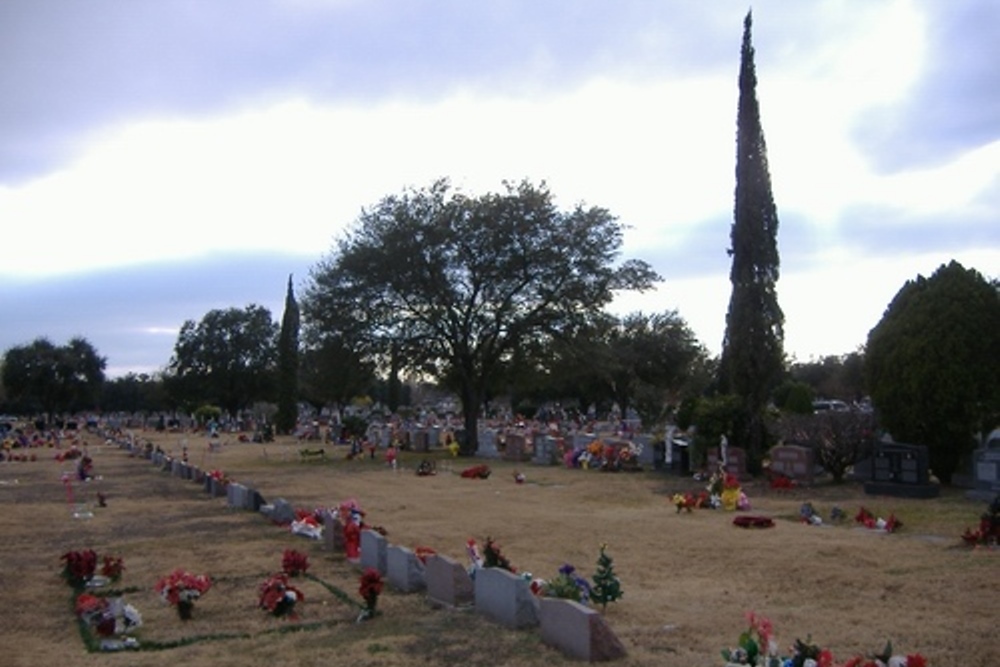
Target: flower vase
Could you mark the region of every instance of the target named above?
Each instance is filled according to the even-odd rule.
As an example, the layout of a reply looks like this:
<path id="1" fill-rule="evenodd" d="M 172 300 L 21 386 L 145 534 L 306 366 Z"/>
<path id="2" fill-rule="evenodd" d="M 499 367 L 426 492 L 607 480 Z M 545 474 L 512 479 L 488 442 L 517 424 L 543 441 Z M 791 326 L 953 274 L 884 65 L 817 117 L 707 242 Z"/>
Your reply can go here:
<path id="1" fill-rule="evenodd" d="M 190 601 L 182 600 L 177 602 L 177 607 L 179 618 L 183 621 L 191 620 L 194 604 L 194 603 Z"/>
<path id="2" fill-rule="evenodd" d="M 723 508 L 728 511 L 736 511 L 739 500 L 740 492 L 739 487 L 734 489 L 724 489 L 721 494 L 721 500 Z"/>

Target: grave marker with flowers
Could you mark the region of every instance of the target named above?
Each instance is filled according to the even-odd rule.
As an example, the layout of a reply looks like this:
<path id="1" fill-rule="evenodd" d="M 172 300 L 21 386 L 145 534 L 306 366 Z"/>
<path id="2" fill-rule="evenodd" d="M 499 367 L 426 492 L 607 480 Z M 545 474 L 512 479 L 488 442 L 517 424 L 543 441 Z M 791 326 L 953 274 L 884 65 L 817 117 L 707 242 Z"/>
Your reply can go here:
<path id="1" fill-rule="evenodd" d="M 159 580 L 155 585 L 155 589 L 165 602 L 176 607 L 180 619 L 186 621 L 192 618 L 194 602 L 210 589 L 212 585 L 211 579 L 206 575 L 195 575 L 182 569 L 177 569 Z"/>

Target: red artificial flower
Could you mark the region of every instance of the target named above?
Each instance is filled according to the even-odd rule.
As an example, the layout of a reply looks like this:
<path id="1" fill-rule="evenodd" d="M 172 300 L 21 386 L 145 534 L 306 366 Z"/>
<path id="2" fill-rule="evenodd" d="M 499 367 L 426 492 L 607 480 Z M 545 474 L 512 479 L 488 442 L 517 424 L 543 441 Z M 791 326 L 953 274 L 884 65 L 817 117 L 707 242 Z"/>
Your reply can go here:
<path id="1" fill-rule="evenodd" d="M 155 590 L 168 602 L 173 605 L 177 605 L 182 599 L 189 602 L 199 597 L 210 589 L 212 584 L 211 579 L 206 575 L 194 575 L 181 569 L 177 569 L 170 574 L 160 579 L 155 586 Z"/>
<path id="2" fill-rule="evenodd" d="M 365 602 L 366 607 L 368 611 L 374 613 L 377 603 L 378 597 L 382 591 L 383 585 L 383 581 L 381 576 L 377 570 L 369 567 L 365 570 L 360 579 L 359 593 Z"/>
<path id="3" fill-rule="evenodd" d="M 288 575 L 294 577 L 304 573 L 309 569 L 308 557 L 306 554 L 290 549 L 286 549 L 283 554 L 282 565 L 282 571 Z"/>
<path id="4" fill-rule="evenodd" d="M 120 579 L 124 569 L 123 559 L 120 557 L 112 557 L 107 555 L 103 557 L 101 570 L 101 574 L 111 580 L 116 581 Z"/>
<path id="5" fill-rule="evenodd" d="M 63 575 L 73 587 L 82 586 L 93 577 L 97 564 L 97 554 L 93 550 L 89 550 L 67 552 L 60 559 L 65 562 Z"/>
<path id="6" fill-rule="evenodd" d="M 77 616 L 82 617 L 86 615 L 101 612 L 107 605 L 107 601 L 90 594 L 82 594 L 77 597 L 75 605 L 75 612 Z"/>
<path id="7" fill-rule="evenodd" d="M 927 667 L 928 663 L 925 657 L 920 654 L 912 654 L 906 656 L 906 667 Z"/>
<path id="8" fill-rule="evenodd" d="M 295 607 L 298 602 L 305 600 L 304 594 L 297 588 L 290 585 L 286 574 L 280 573 L 271 576 L 260 585 L 259 607 L 268 611 L 276 616 L 286 616 L 296 619 Z"/>

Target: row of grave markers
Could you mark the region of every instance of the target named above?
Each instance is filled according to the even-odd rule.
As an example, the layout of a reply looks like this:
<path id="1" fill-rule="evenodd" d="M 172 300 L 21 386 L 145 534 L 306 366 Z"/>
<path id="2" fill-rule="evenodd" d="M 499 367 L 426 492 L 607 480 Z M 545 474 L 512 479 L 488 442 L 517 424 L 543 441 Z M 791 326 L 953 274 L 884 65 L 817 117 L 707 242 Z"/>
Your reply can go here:
<path id="1" fill-rule="evenodd" d="M 375 530 L 363 529 L 360 538 L 360 557 L 356 564 L 363 569 L 372 568 L 385 578 L 391 588 L 402 593 L 424 593 L 432 607 L 471 608 L 497 623 L 511 629 L 539 628 L 542 641 L 573 658 L 590 662 L 613 660 L 625 656 L 625 648 L 598 611 L 573 600 L 539 597 L 532 593 L 528 579 L 499 568 L 478 568 L 471 573 L 457 561 L 445 555 L 434 553 L 421 560 L 414 550 L 402 546 L 389 544 L 385 536 Z M 164 452 L 138 446 L 131 440 L 122 440 L 119 445 L 134 455 L 149 459 L 158 469 L 170 472 L 172 476 L 204 485 L 204 491 L 212 497 L 225 497 L 228 508 L 262 513 L 280 524 L 294 519 L 294 508 L 282 498 L 269 505 L 257 490 L 236 482 L 224 482 L 188 462 L 171 457 Z M 344 552 L 343 525 L 336 511 L 322 510 L 324 549 L 336 552 Z"/>

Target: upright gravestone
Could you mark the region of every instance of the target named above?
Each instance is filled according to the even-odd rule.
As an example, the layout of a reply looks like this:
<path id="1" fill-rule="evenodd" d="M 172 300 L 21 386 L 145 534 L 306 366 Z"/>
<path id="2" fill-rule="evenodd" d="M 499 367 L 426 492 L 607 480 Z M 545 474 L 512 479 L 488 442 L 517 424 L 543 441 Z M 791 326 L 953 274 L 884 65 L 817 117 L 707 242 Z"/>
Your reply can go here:
<path id="1" fill-rule="evenodd" d="M 390 585 L 401 592 L 408 593 L 425 589 L 425 567 L 413 550 L 401 546 L 389 545 L 386 550 L 387 579 Z"/>
<path id="2" fill-rule="evenodd" d="M 540 634 L 543 642 L 558 649 L 572 658 L 589 662 L 609 661 L 624 657 L 626 653 L 625 647 L 613 632 L 599 612 L 580 603 L 571 600 L 554 598 L 541 598 L 540 603 Z"/>
<path id="3" fill-rule="evenodd" d="M 418 430 L 413 433 L 412 442 L 414 451 L 421 453 L 427 453 L 429 450 L 429 434 L 427 430 Z"/>
<path id="4" fill-rule="evenodd" d="M 747 478 L 746 458 L 746 454 L 745 450 L 739 447 L 728 446 L 726 454 L 726 463 L 724 467 L 725 472 L 743 480 Z M 719 447 L 708 449 L 707 457 L 708 469 L 714 471 L 719 467 Z"/>
<path id="5" fill-rule="evenodd" d="M 795 445 L 779 445 L 771 448 L 769 454 L 771 471 L 804 484 L 812 484 L 814 480 L 815 456 L 814 452 L 811 448 Z"/>
<path id="6" fill-rule="evenodd" d="M 474 577 L 475 605 L 476 610 L 496 622 L 508 628 L 519 629 L 538 625 L 538 599 L 530 589 L 530 584 L 526 579 L 501 568 L 489 567 L 477 569 Z"/>
<path id="7" fill-rule="evenodd" d="M 246 489 L 241 484 L 233 482 L 226 487 L 227 507 L 231 509 L 242 509 L 244 501 L 244 497 Z"/>
<path id="8" fill-rule="evenodd" d="M 549 466 L 555 463 L 559 448 L 558 441 L 554 438 L 546 433 L 536 433 L 534 446 L 532 448 L 535 454 L 531 458 L 531 462 L 537 465 Z"/>
<path id="9" fill-rule="evenodd" d="M 425 566 L 425 580 L 428 600 L 433 604 L 455 607 L 467 606 L 473 603 L 475 598 L 473 582 L 466 569 L 457 562 L 449 557 L 438 554 L 428 556 Z"/>
<path id="10" fill-rule="evenodd" d="M 387 542 L 385 537 L 375 530 L 367 529 L 361 530 L 360 547 L 360 564 L 363 569 L 372 568 L 376 570 L 379 574 L 383 576 L 387 574 Z"/>
<path id="11" fill-rule="evenodd" d="M 344 553 L 344 544 L 343 525 L 337 512 L 327 510 L 324 515 L 324 531 L 325 547 L 336 553 Z"/>
<path id="12" fill-rule="evenodd" d="M 655 467 L 657 462 L 656 449 L 654 446 L 653 438 L 647 434 L 638 434 L 633 437 L 632 442 L 638 446 L 638 464 L 644 468 L 651 467 Z"/>
<path id="13" fill-rule="evenodd" d="M 478 431 L 478 442 L 476 456 L 482 458 L 499 458 L 499 453 L 497 447 L 497 434 L 495 430 L 489 429 Z"/>
<path id="14" fill-rule="evenodd" d="M 871 479 L 864 484 L 865 493 L 872 495 L 884 495 L 915 498 L 930 498 L 939 496 L 939 485 L 929 480 L 929 454 L 926 446 L 881 442 L 876 445 L 873 455 L 871 469 Z"/>
<path id="15" fill-rule="evenodd" d="M 973 499 L 990 501 L 1000 493 L 1000 448 L 994 448 L 988 449 L 984 448 L 975 451 L 975 486 L 967 495 Z"/>
<path id="16" fill-rule="evenodd" d="M 505 461 L 520 462 L 528 461 L 530 455 L 526 435 L 522 433 L 508 433 L 506 437 L 506 444 L 503 457 Z"/>

